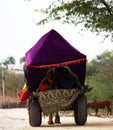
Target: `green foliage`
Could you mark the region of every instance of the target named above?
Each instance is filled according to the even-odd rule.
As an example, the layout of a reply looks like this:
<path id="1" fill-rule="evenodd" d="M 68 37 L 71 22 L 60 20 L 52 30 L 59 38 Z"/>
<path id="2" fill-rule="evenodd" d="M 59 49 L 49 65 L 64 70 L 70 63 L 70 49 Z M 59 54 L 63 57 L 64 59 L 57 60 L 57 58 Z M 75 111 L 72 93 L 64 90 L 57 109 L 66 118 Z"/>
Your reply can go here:
<path id="1" fill-rule="evenodd" d="M 86 84 L 90 85 L 92 88 L 92 90 L 86 94 L 89 102 L 90 101 L 98 99 L 113 99 L 113 51 L 106 51 L 99 55 L 87 64 L 86 75 Z M 24 74 L 17 74 L 7 70 L 7 69 L 4 68 L 5 84 L 5 90 L 6 94 L 15 95 L 16 95 L 16 93 L 17 89 L 21 90 L 24 84 Z M 2 83 L 2 76 L 0 76 L 0 82 Z M 0 89 L 2 89 L 2 85 L 1 83 L 0 85 Z M 0 74 L 2 73 L 0 67 Z"/>
<path id="2" fill-rule="evenodd" d="M 20 58 L 20 64 L 25 63 L 25 56 L 24 56 Z"/>
<path id="3" fill-rule="evenodd" d="M 17 89 L 22 90 L 22 88 L 24 84 L 24 75 L 20 73 L 21 74 L 16 74 L 16 73 L 9 71 L 5 69 L 4 70 L 4 77 L 5 77 L 4 81 L 5 91 L 6 95 L 15 96 L 16 96 L 17 92 Z M 0 82 L 2 83 L 2 76 L 0 76 Z M 1 83 L 0 86 L 1 91 L 2 89 L 2 85 Z M 2 72 L 1 71 L 1 67 L 0 70 L 0 75 Z"/>
<path id="4" fill-rule="evenodd" d="M 39 23 L 36 24 L 44 24 L 49 22 L 50 21 L 57 20 L 62 22 L 63 23 L 67 23 L 76 25 L 81 23 L 84 24 L 84 27 L 91 31 L 97 32 L 98 33 L 102 32 L 106 32 L 105 38 L 106 36 L 107 38 L 110 34 L 111 35 L 113 39 L 113 1 L 111 0 L 107 1 L 103 0 L 64 0 L 66 1 L 61 0 L 57 0 L 57 1 L 52 3 L 48 8 L 44 9 L 36 10 L 39 12 L 43 12 L 41 13 L 46 14 L 47 17 L 37 22 Z"/>
<path id="5" fill-rule="evenodd" d="M 103 98 L 102 95 L 103 94 L 102 90 L 103 92 L 102 85 L 96 82 L 95 77 L 88 77 L 86 80 L 87 83 L 91 85 L 92 89 L 92 92 L 91 90 L 88 94 L 87 92 L 88 102 L 90 100 L 91 101 Z"/>
<path id="6" fill-rule="evenodd" d="M 8 57 L 5 59 L 4 60 L 2 63 L 3 65 L 7 67 L 8 64 L 15 64 L 16 62 L 14 57 L 13 56 L 9 56 L 11 57 Z"/>
<path id="7" fill-rule="evenodd" d="M 105 99 L 105 98 L 109 99 L 113 99 L 113 59 L 112 61 L 113 57 L 113 51 L 106 51 L 104 52 L 100 55 L 99 55 L 89 63 L 88 62 L 87 66 L 86 83 L 91 85 L 93 89 L 92 90 L 91 92 L 87 94 L 87 95 L 89 99 L 90 100 L 101 99 Z"/>

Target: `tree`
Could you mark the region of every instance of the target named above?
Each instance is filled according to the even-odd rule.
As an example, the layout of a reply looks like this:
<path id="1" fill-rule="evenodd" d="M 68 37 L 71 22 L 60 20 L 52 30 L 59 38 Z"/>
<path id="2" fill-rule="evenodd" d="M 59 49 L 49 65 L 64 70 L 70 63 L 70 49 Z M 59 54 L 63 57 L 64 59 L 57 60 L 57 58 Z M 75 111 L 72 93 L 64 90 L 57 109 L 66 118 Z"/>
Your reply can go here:
<path id="1" fill-rule="evenodd" d="M 11 57 L 8 57 L 1 63 L 5 64 L 3 65 L 7 67 L 8 64 L 15 64 L 16 62 L 14 57 L 13 56 L 9 56 Z"/>
<path id="2" fill-rule="evenodd" d="M 105 38 L 108 38 L 106 37 L 111 36 L 111 40 L 113 40 L 113 0 L 64 0 L 57 0 L 57 2 L 53 2 L 48 8 L 39 10 L 37 11 L 40 11 L 48 16 L 38 22 L 37 24 L 44 24 L 50 22 L 48 21 L 57 20 L 61 20 L 62 23 L 66 23 L 73 24 L 76 26 L 77 24 L 81 24 L 81 22 L 84 26 L 84 27 L 93 32 L 97 32 L 98 35 L 101 32 L 106 32 L 105 34 Z"/>
<path id="3" fill-rule="evenodd" d="M 113 75 L 113 68 L 112 70 L 113 63 L 112 58 L 113 60 L 113 51 L 104 51 L 101 55 L 97 55 L 96 58 L 91 61 L 87 64 L 87 76 L 91 76 L 98 75 L 98 76 L 95 77 L 97 77 L 100 75 L 101 75 L 99 79 L 103 79 L 105 81 L 106 79 L 109 83 L 110 80 L 107 79 L 110 78 L 112 79 Z M 112 81 L 113 83 L 113 80 Z"/>
<path id="4" fill-rule="evenodd" d="M 113 82 L 113 66 L 112 68 L 113 64 L 113 59 L 112 61 L 113 57 L 113 51 L 108 52 L 110 51 L 105 51 L 104 53 L 99 56 L 97 56 L 97 62 L 99 63 L 98 68 L 98 73 L 97 77 L 98 81 L 103 83 L 108 86 L 112 86 Z"/>
<path id="5" fill-rule="evenodd" d="M 20 58 L 20 64 L 26 63 L 25 62 L 25 56 L 24 56 Z"/>
<path id="6" fill-rule="evenodd" d="M 11 72 L 6 69 L 4 69 L 5 83 L 5 89 L 6 97 L 9 96 L 14 97 L 17 91 L 17 89 L 21 90 L 23 87 L 24 81 L 24 77 L 23 73 L 19 73 Z M 0 92 L 1 94 L 2 85 L 1 83 L 0 86 Z M 2 73 L 2 69 L 0 66 L 0 75 Z M 2 82 L 2 76 L 0 76 L 0 82 Z M 17 96 L 16 99 L 17 101 Z M 10 102 L 10 99 L 9 100 Z"/>
<path id="7" fill-rule="evenodd" d="M 97 98 L 108 98 L 113 99 L 113 92 L 112 94 L 113 90 L 113 66 L 112 68 L 113 64 L 113 51 L 106 51 L 104 52 L 100 55 L 99 55 L 89 63 L 87 65 L 87 81 L 89 85 L 90 83 L 92 87 L 93 85 L 93 90 L 89 95 L 92 99 Z"/>

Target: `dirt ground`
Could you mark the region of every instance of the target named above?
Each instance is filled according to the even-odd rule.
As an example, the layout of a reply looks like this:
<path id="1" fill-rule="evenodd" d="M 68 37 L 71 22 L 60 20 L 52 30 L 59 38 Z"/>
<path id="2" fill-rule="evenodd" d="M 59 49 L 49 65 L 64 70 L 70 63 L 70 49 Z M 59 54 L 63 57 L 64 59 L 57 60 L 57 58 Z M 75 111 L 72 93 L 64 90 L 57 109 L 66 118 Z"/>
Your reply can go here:
<path id="1" fill-rule="evenodd" d="M 48 117 L 42 118 L 42 123 L 40 127 L 32 127 L 29 125 L 28 114 L 27 108 L 18 108 L 14 109 L 0 109 L 0 130 L 48 130 L 46 129 L 53 130 L 84 130 L 113 130 L 113 117 L 107 117 L 105 118 L 92 116 L 88 116 L 88 118 L 86 124 L 83 126 L 77 126 L 74 122 L 74 118 L 72 117 L 67 117 L 63 115 L 61 115 L 61 124 L 48 125 L 47 123 Z"/>

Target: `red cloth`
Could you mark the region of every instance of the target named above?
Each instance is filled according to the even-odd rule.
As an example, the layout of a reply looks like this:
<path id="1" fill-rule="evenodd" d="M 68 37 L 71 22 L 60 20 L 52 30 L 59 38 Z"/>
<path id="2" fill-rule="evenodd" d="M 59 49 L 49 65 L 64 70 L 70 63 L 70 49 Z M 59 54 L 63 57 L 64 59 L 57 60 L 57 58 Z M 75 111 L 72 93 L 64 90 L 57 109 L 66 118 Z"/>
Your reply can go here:
<path id="1" fill-rule="evenodd" d="M 49 90 L 49 88 L 47 84 L 46 83 L 42 83 L 39 88 L 39 91 L 42 91 Z"/>
<path id="2" fill-rule="evenodd" d="M 26 101 L 28 99 L 29 95 L 28 89 L 24 89 L 24 90 L 21 91 L 23 92 L 18 93 L 20 102 Z"/>

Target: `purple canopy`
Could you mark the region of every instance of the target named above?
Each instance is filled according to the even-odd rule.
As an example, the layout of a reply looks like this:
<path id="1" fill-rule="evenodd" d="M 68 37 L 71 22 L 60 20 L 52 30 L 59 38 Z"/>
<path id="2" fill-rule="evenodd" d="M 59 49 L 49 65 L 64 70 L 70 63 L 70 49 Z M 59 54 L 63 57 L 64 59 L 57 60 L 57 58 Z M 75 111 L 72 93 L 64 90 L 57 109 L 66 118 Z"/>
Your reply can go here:
<path id="1" fill-rule="evenodd" d="M 68 65 L 72 71 L 74 73 L 77 75 L 82 86 L 84 84 L 86 68 L 86 56 L 80 52 L 76 49 L 62 37 L 59 33 L 54 30 L 51 30 L 48 32 L 40 38 L 38 42 L 28 51 L 27 51 L 25 55 L 26 59 L 26 69 L 25 74 L 29 89 L 30 93 L 31 92 L 37 89 L 41 81 L 46 73 L 48 69 L 53 67 L 60 66 Z"/>

